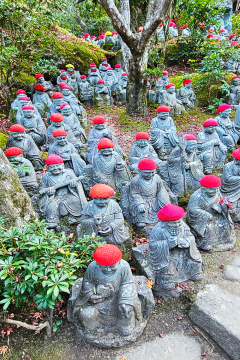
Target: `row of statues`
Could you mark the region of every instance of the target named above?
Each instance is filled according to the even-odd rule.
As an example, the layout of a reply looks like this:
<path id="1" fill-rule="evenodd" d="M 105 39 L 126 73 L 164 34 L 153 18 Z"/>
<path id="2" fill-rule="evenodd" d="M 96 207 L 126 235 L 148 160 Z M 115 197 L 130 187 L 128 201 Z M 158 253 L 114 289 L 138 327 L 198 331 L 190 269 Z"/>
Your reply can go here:
<path id="1" fill-rule="evenodd" d="M 97 39 L 93 34 L 92 37 L 89 33 L 85 33 L 85 35 L 81 38 L 85 41 L 89 42 L 98 46 L 102 48 L 107 51 L 111 51 L 116 52 L 121 49 L 121 38 L 119 34 L 115 31 L 114 32 L 108 31 L 107 32 L 103 32 Z"/>

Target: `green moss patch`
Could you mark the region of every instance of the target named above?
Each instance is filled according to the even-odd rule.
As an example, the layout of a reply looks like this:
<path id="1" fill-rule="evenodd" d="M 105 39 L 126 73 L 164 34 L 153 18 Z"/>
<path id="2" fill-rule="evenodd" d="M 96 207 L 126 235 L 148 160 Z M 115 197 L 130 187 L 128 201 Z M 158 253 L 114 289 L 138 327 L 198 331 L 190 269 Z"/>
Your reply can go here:
<path id="1" fill-rule="evenodd" d="M 8 136 L 1 132 L 0 133 L 0 148 L 3 150 L 5 150 L 7 141 L 8 140 Z"/>

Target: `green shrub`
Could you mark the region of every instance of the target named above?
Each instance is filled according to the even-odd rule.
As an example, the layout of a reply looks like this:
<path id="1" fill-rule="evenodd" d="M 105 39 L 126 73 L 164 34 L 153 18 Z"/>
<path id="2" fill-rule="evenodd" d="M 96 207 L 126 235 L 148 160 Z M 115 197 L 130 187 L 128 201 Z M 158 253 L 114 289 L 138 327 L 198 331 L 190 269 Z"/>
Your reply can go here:
<path id="1" fill-rule="evenodd" d="M 7 141 L 8 140 L 8 136 L 1 132 L 0 133 L 0 148 L 3 150 L 5 150 Z"/>

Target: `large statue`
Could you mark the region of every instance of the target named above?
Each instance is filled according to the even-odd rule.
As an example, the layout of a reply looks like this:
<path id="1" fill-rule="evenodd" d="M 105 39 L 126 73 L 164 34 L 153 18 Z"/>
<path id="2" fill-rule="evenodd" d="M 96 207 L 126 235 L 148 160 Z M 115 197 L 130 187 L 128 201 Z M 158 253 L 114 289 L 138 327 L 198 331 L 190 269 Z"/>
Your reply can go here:
<path id="1" fill-rule="evenodd" d="M 232 79 L 230 89 L 229 104 L 234 105 L 239 105 L 240 103 L 240 76 L 234 76 Z"/>
<path id="2" fill-rule="evenodd" d="M 137 337 L 141 335 L 154 308 L 154 299 L 150 288 L 147 286 L 145 277 L 133 277 L 130 266 L 126 261 L 122 259 L 122 252 L 114 245 L 110 244 L 106 244 L 98 247 L 93 255 L 94 261 L 89 265 L 83 278 L 77 280 L 73 288 L 72 295 L 68 304 L 68 320 L 74 322 L 81 335 L 88 341 L 98 346 L 107 348 L 122 346 L 136 340 Z"/>
<path id="3" fill-rule="evenodd" d="M 143 271 L 147 274 L 148 278 L 154 281 L 153 291 L 158 297 L 167 298 L 177 298 L 181 294 L 182 290 L 178 284 L 182 282 L 190 280 L 194 281 L 198 281 L 203 278 L 202 271 L 202 258 L 196 246 L 195 239 L 189 228 L 182 219 L 184 215 L 184 210 L 179 206 L 172 204 L 166 204 L 158 213 L 159 221 L 152 230 L 150 234 L 149 244 L 145 245 L 141 245 L 133 249 L 133 255 L 139 263 Z"/>
<path id="4" fill-rule="evenodd" d="M 80 180 L 81 178 L 77 178 L 72 170 L 64 168 L 63 159 L 59 156 L 51 154 L 45 161 L 48 172 L 43 175 L 39 188 L 39 195 L 37 201 L 38 207 L 40 212 L 47 222 L 47 226 L 50 228 L 56 228 L 60 223 L 61 218 L 68 215 L 68 221 L 70 225 L 78 223 L 79 221 L 82 210 L 87 203 Z"/>
<path id="5" fill-rule="evenodd" d="M 158 154 L 159 158 L 163 158 L 165 155 L 170 153 L 173 148 L 177 145 L 179 140 L 176 131 L 176 127 L 174 124 L 173 119 L 169 116 L 170 108 L 166 106 L 162 105 L 163 106 L 158 107 L 156 111 L 157 111 L 157 117 L 153 118 L 151 122 L 150 133 L 150 142 Z"/>
<path id="6" fill-rule="evenodd" d="M 212 174 L 213 169 L 218 168 L 222 168 L 226 160 L 227 148 L 221 141 L 216 130 L 218 123 L 215 119 L 210 118 L 203 123 L 203 131 L 197 135 L 197 153 L 200 160 L 202 161 L 204 174 Z"/>
<path id="7" fill-rule="evenodd" d="M 192 232 L 196 238 L 196 242 L 198 247 L 204 250 L 224 251 L 232 249 L 235 243 L 235 236 L 233 223 L 229 213 L 229 209 L 231 205 L 226 199 L 221 199 L 221 195 L 219 189 L 221 185 L 221 181 L 216 175 L 205 175 L 200 181 L 201 188 L 196 191 L 190 198 L 187 210 L 187 220 Z"/>
<path id="8" fill-rule="evenodd" d="M 181 100 L 177 99 L 175 90 L 175 86 L 173 83 L 169 83 L 166 87 L 166 92 L 163 92 L 162 95 L 162 101 L 161 103 L 169 107 L 170 109 L 170 115 L 173 116 L 180 116 L 182 111 L 184 108 Z"/>
<path id="9" fill-rule="evenodd" d="M 104 80 L 98 80 L 96 87 L 94 89 L 94 100 L 93 98 L 94 106 L 97 107 L 101 107 L 110 106 L 113 104 L 113 100 L 111 96 L 111 94 L 108 87 L 105 84 Z"/>
<path id="10" fill-rule="evenodd" d="M 82 127 L 76 115 L 73 113 L 71 108 L 69 104 L 65 102 L 60 105 L 60 109 L 62 114 L 64 118 L 64 123 L 70 126 L 71 129 L 75 137 L 79 139 L 83 143 L 85 143 L 87 139 L 86 136 L 85 131 Z"/>
<path id="11" fill-rule="evenodd" d="M 54 92 L 52 96 L 52 99 L 53 101 L 50 108 L 50 115 L 51 115 L 55 113 L 61 113 L 60 107 L 63 102 L 63 97 L 62 93 L 58 92 Z"/>
<path id="12" fill-rule="evenodd" d="M 77 72 L 72 64 L 67 64 L 69 65 L 66 65 L 67 70 L 67 74 L 68 78 L 71 82 L 71 87 L 73 92 L 76 97 L 78 93 L 78 85 L 80 81 L 80 74 L 78 70 Z"/>
<path id="13" fill-rule="evenodd" d="M 95 116 L 93 120 L 93 125 L 94 125 L 93 129 L 91 129 L 89 133 L 87 143 L 88 141 L 87 154 L 88 161 L 91 165 L 93 162 L 93 160 L 98 151 L 97 148 L 100 139 L 104 138 L 108 138 L 113 141 L 113 142 L 115 146 L 115 151 L 117 151 L 121 156 L 125 156 L 125 155 L 121 148 L 118 144 L 117 140 L 110 129 L 106 128 L 105 122 L 106 122 L 105 118 L 101 116 Z"/>
<path id="14" fill-rule="evenodd" d="M 57 129 L 53 131 L 52 135 L 54 139 L 54 143 L 50 146 L 48 151 L 48 155 L 54 154 L 59 156 L 63 159 L 65 168 L 69 168 L 73 170 L 77 176 L 82 175 L 82 171 L 86 164 L 85 162 L 76 151 L 75 146 L 74 148 L 73 144 L 69 143 L 67 137 L 67 132 L 62 129 Z"/>
<path id="15" fill-rule="evenodd" d="M 83 104 L 88 106 L 92 105 L 93 94 L 93 90 L 91 86 L 87 80 L 86 76 L 85 75 L 81 75 L 79 85 L 79 92 L 80 100 Z"/>
<path id="16" fill-rule="evenodd" d="M 20 108 L 21 106 L 20 98 L 26 96 L 27 96 L 25 90 L 19 89 L 18 89 L 16 93 L 16 98 L 11 104 L 11 109 L 16 110 L 18 110 L 19 106 Z"/>
<path id="17" fill-rule="evenodd" d="M 33 166 L 31 162 L 23 157 L 23 152 L 20 148 L 14 147 L 10 147 L 5 151 L 5 155 L 7 156 L 10 163 L 11 163 L 18 175 L 21 183 L 30 196 L 34 195 L 37 192 L 38 186 L 36 175 Z"/>
<path id="18" fill-rule="evenodd" d="M 44 75 L 40 74 L 36 74 L 35 79 L 36 77 L 37 83 L 33 84 L 31 84 L 31 89 L 33 94 L 35 92 L 34 85 L 38 85 L 39 84 L 43 86 L 45 90 L 49 97 L 50 99 L 52 96 L 52 94 L 54 90 L 52 83 L 49 81 L 45 81 Z"/>
<path id="19" fill-rule="evenodd" d="M 117 106 L 121 106 L 126 104 L 126 91 L 128 79 L 127 73 L 122 73 L 118 84 L 117 84 L 115 93 L 116 99 L 116 104 Z"/>
<path id="20" fill-rule="evenodd" d="M 45 88 L 40 84 L 36 85 L 34 85 L 35 92 L 33 95 L 33 102 L 37 107 L 39 111 L 43 117 L 46 117 L 47 111 L 48 113 L 52 104 L 52 103 L 47 93 L 45 93 Z"/>
<path id="21" fill-rule="evenodd" d="M 184 107 L 187 111 L 192 109 L 197 105 L 197 101 L 196 96 L 193 89 L 192 88 L 192 80 L 188 79 L 187 79 L 183 81 L 183 85 L 178 91 L 177 96 L 179 100 L 181 100 Z"/>
<path id="22" fill-rule="evenodd" d="M 107 70 L 108 67 L 109 69 L 110 65 L 108 63 L 106 58 L 103 58 L 100 65 L 99 64 L 99 68 L 100 74 L 102 78 L 104 77 Z"/>
<path id="23" fill-rule="evenodd" d="M 23 152 L 24 156 L 32 163 L 36 171 L 42 170 L 43 166 L 41 155 L 41 153 L 36 144 L 30 135 L 26 134 L 25 129 L 24 127 L 18 124 L 14 124 L 9 128 L 10 136 L 7 141 L 6 146 L 7 149 L 11 147 L 15 147 L 20 148 Z"/>
<path id="24" fill-rule="evenodd" d="M 108 87 L 109 91 L 110 94 L 114 94 L 117 89 L 117 85 L 119 80 L 118 79 L 115 75 L 113 69 L 113 68 L 109 67 L 111 68 L 107 68 L 107 71 L 104 77 L 104 81 L 106 86 Z"/>
<path id="25" fill-rule="evenodd" d="M 88 77 L 90 75 L 92 71 L 90 70 L 94 70 L 94 72 L 98 72 L 97 73 L 100 77 L 100 73 L 96 66 L 96 65 L 93 61 L 90 65 L 90 69 L 88 71 Z"/>
<path id="26" fill-rule="evenodd" d="M 78 118 L 80 120 L 86 125 L 87 123 L 87 119 L 86 110 L 80 104 L 78 100 L 75 95 L 71 92 L 71 88 L 69 86 L 65 86 L 62 88 L 63 100 L 64 102 L 69 104 L 72 110 L 72 111 Z"/>
<path id="27" fill-rule="evenodd" d="M 129 229 L 124 224 L 124 219 L 122 211 L 120 207 L 116 201 L 110 198 L 115 194 L 114 189 L 109 186 L 105 184 L 98 183 L 91 188 L 89 195 L 93 200 L 87 203 L 82 212 L 81 221 L 77 228 L 77 235 L 80 240 L 84 235 L 95 236 L 101 236 L 103 240 L 109 243 L 116 245 L 120 247 L 123 243 L 130 240 L 129 233 Z"/>
<path id="28" fill-rule="evenodd" d="M 121 78 L 121 74 L 122 76 L 123 71 L 120 64 L 116 64 L 115 66 L 114 73 L 115 77 L 120 80 Z"/>
<path id="29" fill-rule="evenodd" d="M 91 86 L 93 86 L 93 87 L 97 85 L 98 81 L 102 79 L 101 78 L 100 73 L 96 70 L 98 69 L 91 69 L 87 79 Z"/>
<path id="30" fill-rule="evenodd" d="M 158 78 L 156 81 L 156 102 L 160 104 L 162 103 L 162 95 L 165 91 L 166 93 L 166 87 L 170 82 L 168 76 L 168 71 L 162 71 L 162 77 Z"/>

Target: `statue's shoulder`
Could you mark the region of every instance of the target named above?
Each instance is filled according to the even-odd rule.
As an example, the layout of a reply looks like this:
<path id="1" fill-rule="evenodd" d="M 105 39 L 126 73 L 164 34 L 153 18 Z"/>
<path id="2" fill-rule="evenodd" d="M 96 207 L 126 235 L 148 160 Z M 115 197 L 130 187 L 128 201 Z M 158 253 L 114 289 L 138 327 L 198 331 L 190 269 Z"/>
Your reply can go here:
<path id="1" fill-rule="evenodd" d="M 71 130 L 70 126 L 68 124 L 64 123 L 64 129 L 66 132 Z"/>
<path id="2" fill-rule="evenodd" d="M 66 177 L 70 177 L 75 179 L 76 178 L 77 178 L 73 170 L 71 169 L 65 169 L 65 173 L 64 173 Z"/>
<path id="3" fill-rule="evenodd" d="M 121 269 L 129 272 L 130 271 L 131 273 L 131 269 L 129 264 L 126 260 L 122 259 L 121 258 L 120 263 Z"/>
<path id="4" fill-rule="evenodd" d="M 115 211 L 120 211 L 118 210 L 122 211 L 119 205 L 115 200 L 111 199 L 110 200 L 109 204 L 111 208 L 111 209 Z"/>
<path id="5" fill-rule="evenodd" d="M 189 204 L 196 201 L 199 201 L 201 197 L 201 188 L 197 190 L 191 195 L 191 196 L 189 200 Z"/>
<path id="6" fill-rule="evenodd" d="M 136 176 L 132 178 L 131 183 L 131 185 L 133 185 L 139 182 L 140 178 L 139 174 L 137 175 Z"/>
<path id="7" fill-rule="evenodd" d="M 197 140 L 204 140 L 205 136 L 204 132 L 203 131 L 201 132 L 197 135 Z"/>
<path id="8" fill-rule="evenodd" d="M 165 227 L 164 225 L 160 220 L 153 228 L 150 234 L 149 243 L 153 242 L 154 241 L 165 232 Z"/>

